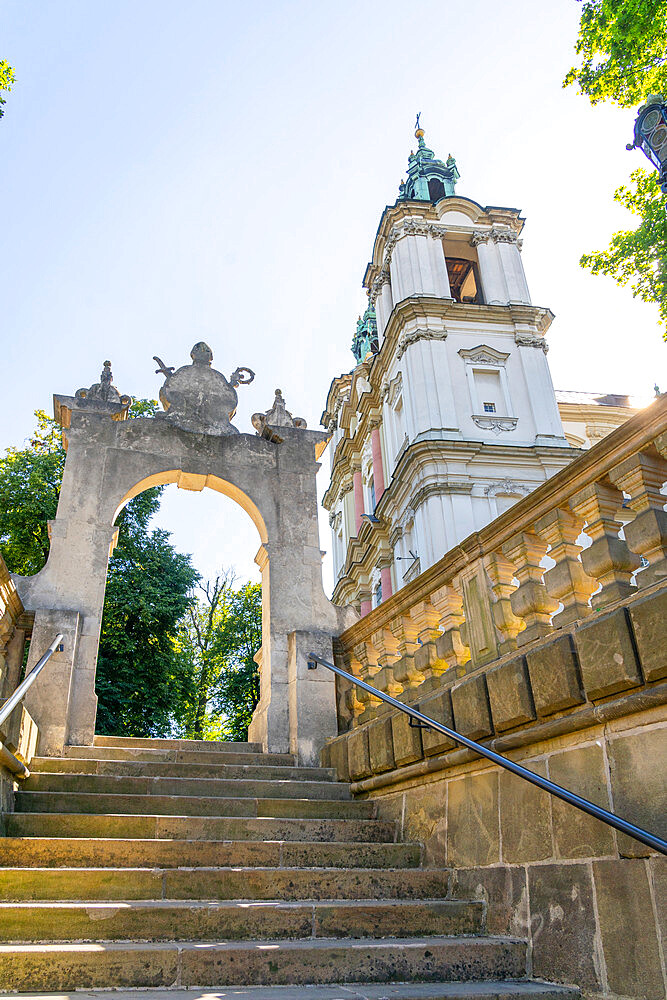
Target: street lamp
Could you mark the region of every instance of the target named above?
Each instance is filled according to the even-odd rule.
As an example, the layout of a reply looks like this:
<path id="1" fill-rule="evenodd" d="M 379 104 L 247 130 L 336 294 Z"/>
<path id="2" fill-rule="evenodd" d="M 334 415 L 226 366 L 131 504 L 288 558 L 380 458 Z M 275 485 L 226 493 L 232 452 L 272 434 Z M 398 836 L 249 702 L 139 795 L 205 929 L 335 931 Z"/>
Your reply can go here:
<path id="1" fill-rule="evenodd" d="M 667 194 L 667 105 L 661 95 L 649 95 L 639 110 L 634 129 L 634 143 L 626 145 L 626 149 L 640 148 L 658 171 L 660 187 L 663 193 Z"/>

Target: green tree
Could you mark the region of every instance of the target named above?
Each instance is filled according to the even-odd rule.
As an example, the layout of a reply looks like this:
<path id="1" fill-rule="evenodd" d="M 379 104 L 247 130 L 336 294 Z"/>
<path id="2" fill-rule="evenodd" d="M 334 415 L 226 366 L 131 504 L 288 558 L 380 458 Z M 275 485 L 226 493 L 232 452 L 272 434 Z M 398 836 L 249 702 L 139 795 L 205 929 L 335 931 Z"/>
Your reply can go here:
<path id="1" fill-rule="evenodd" d="M 146 736 L 168 734 L 186 707 L 190 681 L 188 666 L 179 658 L 176 642 L 177 624 L 191 602 L 191 590 L 198 578 L 188 556 L 178 554 L 168 542 L 168 532 L 149 529 L 149 521 L 158 509 L 162 487 L 155 487 L 130 501 L 118 517 L 119 541 L 109 565 L 98 665 L 98 731 L 110 734 Z M 10 571 L 29 576 L 42 568 L 49 554 L 47 521 L 55 517 L 65 460 L 58 424 L 41 410 L 36 412 L 38 429 L 23 449 L 10 448 L 0 460 L 0 548 Z M 153 415 L 157 405 L 153 400 L 135 400 L 130 407 L 130 417 Z"/>
<path id="2" fill-rule="evenodd" d="M 248 727 L 259 698 L 260 690 L 259 670 L 254 659 L 262 644 L 262 596 L 260 584 L 248 582 L 238 589 L 231 592 L 225 619 L 217 635 L 217 650 L 223 664 L 220 680 L 213 698 L 213 704 L 226 719 L 226 730 L 230 739 L 242 741 L 247 740 Z"/>
<path id="3" fill-rule="evenodd" d="M 594 105 L 601 101 L 610 101 L 624 108 L 636 106 L 651 93 L 661 93 L 667 96 L 667 0 L 585 0 L 582 5 L 579 35 L 575 50 L 581 61 L 567 73 L 564 85 L 575 85 Z M 630 285 L 633 295 L 647 302 L 658 304 L 661 321 L 667 326 L 667 222 L 665 216 L 665 201 L 659 190 L 656 173 L 638 169 L 631 174 L 632 187 L 621 186 L 613 197 L 640 218 L 639 228 L 614 234 L 609 249 L 582 255 L 580 263 L 596 274 L 610 275 L 621 285 Z"/>
<path id="4" fill-rule="evenodd" d="M 661 320 L 667 327 L 667 217 L 665 199 L 659 187 L 656 173 L 648 174 L 641 168 L 631 174 L 632 187 L 621 186 L 614 194 L 614 199 L 640 218 L 640 224 L 636 230 L 618 232 L 612 237 L 609 249 L 582 255 L 580 263 L 596 274 L 610 275 L 621 285 L 630 285 L 633 295 L 647 302 L 658 304 Z"/>
<path id="5" fill-rule="evenodd" d="M 259 673 L 254 657 L 261 645 L 261 585 L 247 583 L 236 590 L 234 573 L 224 570 L 215 579 L 200 586 L 201 595 L 189 609 L 181 625 L 180 648 L 184 660 L 190 663 L 191 686 L 189 708 L 185 715 L 183 733 L 190 738 L 247 739 L 247 729 L 259 696 Z"/>
<path id="6" fill-rule="evenodd" d="M 199 577 L 188 556 L 177 553 L 169 543 L 169 533 L 161 529 L 148 530 L 149 521 L 159 509 L 161 486 L 146 491 L 132 500 L 118 517 L 119 540 L 109 564 L 95 687 L 99 698 L 96 729 L 99 733 L 148 737 L 170 735 L 187 707 L 190 681 L 189 665 L 181 657 L 177 639 L 179 623 L 192 601 L 191 590 Z"/>
<path id="7" fill-rule="evenodd" d="M 575 52 L 580 58 L 580 64 L 570 69 L 564 81 L 565 86 L 573 84 L 595 104 L 604 100 L 610 100 L 623 108 L 639 104 L 647 94 L 663 92 L 667 87 L 667 3 L 663 0 L 584 0 Z"/>
<path id="8" fill-rule="evenodd" d="M 4 60 L 0 60 L 0 119 L 4 114 L 4 106 L 6 102 L 2 94 L 3 91 L 10 91 L 15 81 L 15 73 L 13 68 Z"/>
<path id="9" fill-rule="evenodd" d="M 0 461 L 0 548 L 10 571 L 23 575 L 32 575 L 41 569 L 45 563 L 49 553 L 48 521 L 55 518 L 66 453 L 61 442 L 60 428 L 42 409 L 35 412 L 38 428 L 23 449 L 8 448 Z"/>

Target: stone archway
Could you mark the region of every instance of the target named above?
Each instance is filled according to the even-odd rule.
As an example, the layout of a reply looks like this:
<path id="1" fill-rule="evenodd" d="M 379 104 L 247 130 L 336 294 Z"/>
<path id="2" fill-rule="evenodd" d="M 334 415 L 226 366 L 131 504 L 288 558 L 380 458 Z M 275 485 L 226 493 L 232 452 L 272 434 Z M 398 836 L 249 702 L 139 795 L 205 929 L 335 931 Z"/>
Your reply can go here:
<path id="1" fill-rule="evenodd" d="M 26 707 L 40 727 L 40 753 L 59 754 L 65 744 L 92 744 L 96 716 L 95 673 L 108 561 L 116 536 L 115 517 L 129 499 L 151 486 L 172 483 L 189 490 L 215 489 L 239 503 L 255 522 L 261 541 L 257 559 L 262 575 L 263 603 L 260 700 L 251 725 L 251 737 L 272 752 L 294 752 L 301 763 L 315 763 L 323 740 L 336 733 L 335 684 L 328 671 L 307 671 L 307 653 L 312 649 L 331 658 L 331 639 L 349 623 L 349 614 L 329 602 L 322 588 L 315 474 L 318 468 L 316 450 L 327 435 L 305 429 L 305 422 L 290 415 L 279 392 L 270 411 L 253 417 L 256 434 L 242 434 L 231 423 L 237 404 L 236 386 L 245 381 L 239 368 L 229 380 L 211 367 L 212 354 L 205 344 L 197 344 L 190 355 L 194 362 L 175 371 L 159 364 L 166 377 L 160 396 L 166 411 L 157 418 L 126 419 L 129 397 L 121 397 L 112 385 L 107 367 L 99 384 L 70 396 L 54 396 L 56 417 L 64 428 L 67 456 L 57 515 L 50 526 L 51 546 L 48 562 L 36 576 L 16 580 L 25 607 L 36 612 L 29 668 L 58 631 L 64 632 L 64 650 L 55 656 L 26 701 Z"/>

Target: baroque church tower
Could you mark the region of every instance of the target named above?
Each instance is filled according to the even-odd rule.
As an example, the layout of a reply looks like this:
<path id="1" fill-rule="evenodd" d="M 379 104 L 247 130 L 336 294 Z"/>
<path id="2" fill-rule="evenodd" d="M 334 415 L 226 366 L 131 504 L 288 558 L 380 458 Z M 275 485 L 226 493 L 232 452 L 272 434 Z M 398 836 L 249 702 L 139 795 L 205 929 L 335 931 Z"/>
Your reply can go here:
<path id="1" fill-rule="evenodd" d="M 453 156 L 442 162 L 426 145 L 422 128 L 416 127 L 417 151 L 410 154 L 406 179 L 394 204 L 384 209 L 363 283 L 368 292 L 368 308 L 358 322 L 352 345 L 357 367 L 332 381 L 322 422 L 330 432 L 331 481 L 324 498 L 333 535 L 334 603 L 356 605 L 362 615 L 433 564 L 470 533 L 482 527 L 569 462 L 576 453 L 566 441 L 548 365 L 545 335 L 554 316 L 549 309 L 532 305 L 521 259 L 521 233 L 524 222 L 518 209 L 483 205 L 454 193 L 459 174 Z"/>

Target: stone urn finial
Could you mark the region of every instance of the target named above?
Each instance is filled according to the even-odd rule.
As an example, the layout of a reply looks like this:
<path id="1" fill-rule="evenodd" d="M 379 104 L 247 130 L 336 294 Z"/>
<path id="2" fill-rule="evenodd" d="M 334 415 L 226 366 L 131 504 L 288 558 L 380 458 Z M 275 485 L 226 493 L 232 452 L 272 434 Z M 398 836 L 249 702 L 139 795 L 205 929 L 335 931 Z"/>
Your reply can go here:
<path id="1" fill-rule="evenodd" d="M 160 391 L 159 396 L 165 412 L 156 415 L 185 431 L 215 435 L 230 435 L 240 433 L 231 421 L 236 411 L 238 400 L 236 387 L 241 384 L 248 384 L 254 380 L 254 372 L 247 368 L 237 368 L 228 381 L 222 373 L 212 368 L 213 352 L 205 342 L 198 342 L 192 348 L 190 355 L 193 364 L 183 366 L 177 370 L 164 364 L 158 356 L 153 356 L 159 365 L 157 372 L 166 376 Z"/>

